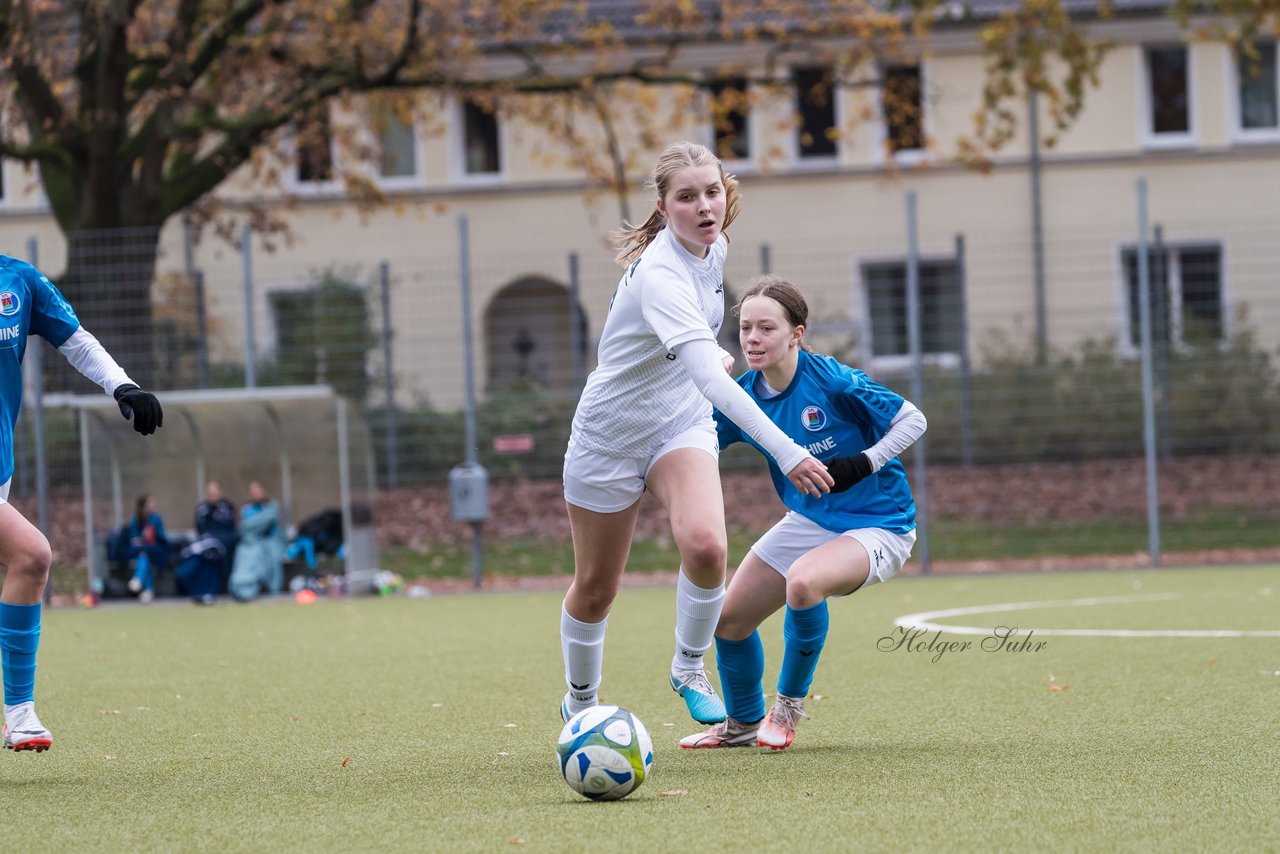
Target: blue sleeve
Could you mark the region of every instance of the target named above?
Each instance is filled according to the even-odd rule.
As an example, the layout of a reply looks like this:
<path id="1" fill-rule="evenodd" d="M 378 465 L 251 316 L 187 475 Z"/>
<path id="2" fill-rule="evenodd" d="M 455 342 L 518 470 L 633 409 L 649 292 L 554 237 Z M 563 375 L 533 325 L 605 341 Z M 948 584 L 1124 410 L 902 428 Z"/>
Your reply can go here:
<path id="1" fill-rule="evenodd" d="M 880 436 L 887 431 L 903 405 L 904 399 L 900 396 L 862 374 L 858 373 L 853 375 L 848 383 L 840 393 L 831 397 L 846 416 L 858 422 L 871 425 Z"/>
<path id="2" fill-rule="evenodd" d="M 32 301 L 30 332 L 39 335 L 55 347 L 60 347 L 80 326 L 79 320 L 71 306 L 58 289 L 49 279 L 32 266 L 25 271 Z"/>
<path id="3" fill-rule="evenodd" d="M 741 429 L 730 419 L 715 408 L 713 415 L 716 426 L 719 446 L 722 450 L 735 443 L 743 440 Z"/>

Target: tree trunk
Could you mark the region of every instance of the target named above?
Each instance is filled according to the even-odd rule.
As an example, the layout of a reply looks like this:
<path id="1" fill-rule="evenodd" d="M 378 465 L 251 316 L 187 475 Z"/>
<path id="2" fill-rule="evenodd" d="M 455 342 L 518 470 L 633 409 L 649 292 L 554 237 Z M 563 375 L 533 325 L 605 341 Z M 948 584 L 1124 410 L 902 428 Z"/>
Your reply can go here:
<path id="1" fill-rule="evenodd" d="M 157 368 L 165 359 L 154 351 L 151 292 L 155 271 L 159 233 L 159 227 L 133 227 L 120 229 L 80 230 L 69 234 L 67 267 L 57 284 L 74 309 L 83 327 L 95 336 L 132 379 L 146 389 L 163 385 Z M 49 360 L 51 370 L 48 379 L 51 390 L 86 391 L 83 379 L 75 380 L 76 372 L 59 359 Z"/>

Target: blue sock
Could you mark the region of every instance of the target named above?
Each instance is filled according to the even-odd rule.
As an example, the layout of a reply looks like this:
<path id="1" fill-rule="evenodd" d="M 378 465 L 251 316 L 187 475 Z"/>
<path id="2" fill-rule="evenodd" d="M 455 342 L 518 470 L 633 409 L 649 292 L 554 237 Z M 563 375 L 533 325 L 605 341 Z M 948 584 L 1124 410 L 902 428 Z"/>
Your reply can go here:
<path id="1" fill-rule="evenodd" d="M 784 654 L 777 687 L 778 693 L 792 698 L 803 698 L 808 695 L 816 665 L 828 633 L 829 617 L 826 600 L 816 605 L 798 610 L 787 605 L 784 620 Z"/>
<path id="2" fill-rule="evenodd" d="M 153 590 L 153 581 L 149 558 L 145 553 L 138 555 L 134 576 L 139 579 L 142 590 Z"/>
<path id="3" fill-rule="evenodd" d="M 762 643 L 758 631 L 741 640 L 728 640 L 716 637 L 716 659 L 727 715 L 741 722 L 752 723 L 764 718 L 765 709 L 762 681 L 765 661 Z"/>
<path id="4" fill-rule="evenodd" d="M 33 700 L 37 650 L 40 632 L 41 604 L 23 605 L 0 603 L 0 667 L 3 677 L 4 701 L 5 705 L 15 705 Z"/>

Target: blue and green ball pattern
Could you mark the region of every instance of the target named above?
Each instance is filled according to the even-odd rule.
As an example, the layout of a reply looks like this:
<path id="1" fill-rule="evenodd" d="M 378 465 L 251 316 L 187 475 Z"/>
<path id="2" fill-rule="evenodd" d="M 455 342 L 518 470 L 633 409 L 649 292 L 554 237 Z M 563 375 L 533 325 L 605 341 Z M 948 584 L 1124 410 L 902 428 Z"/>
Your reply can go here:
<path id="1" fill-rule="evenodd" d="M 589 708 L 572 717 L 560 733 L 557 749 L 561 772 L 567 784 L 575 791 L 592 800 L 618 800 L 636 790 L 650 774 L 653 758 L 652 743 L 645 727 L 634 714 L 617 706 L 606 705 Z"/>

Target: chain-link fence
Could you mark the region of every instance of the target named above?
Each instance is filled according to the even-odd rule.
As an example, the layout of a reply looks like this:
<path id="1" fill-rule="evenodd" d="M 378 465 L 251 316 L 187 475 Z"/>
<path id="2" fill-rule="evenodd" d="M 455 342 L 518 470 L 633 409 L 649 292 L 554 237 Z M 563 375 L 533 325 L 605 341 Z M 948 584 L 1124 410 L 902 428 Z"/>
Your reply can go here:
<path id="1" fill-rule="evenodd" d="M 960 232 L 915 226 L 929 211 L 884 219 L 879 230 L 842 240 L 734 241 L 725 282 L 729 302 L 755 273 L 772 272 L 794 281 L 810 297 L 810 344 L 864 370 L 919 405 L 930 420 L 925 442 L 906 459 L 921 507 L 924 561 L 1161 552 L 1280 548 L 1280 383 L 1275 370 L 1280 327 L 1279 254 L 1272 225 L 1242 219 L 1169 226 L 1152 207 L 1144 233 L 1136 216 L 1126 228 L 1060 225 L 1043 233 L 984 231 L 981 216 Z M 447 482 L 450 469 L 467 457 L 468 353 L 474 401 L 475 455 L 495 482 L 558 478 L 571 418 L 620 270 L 600 245 L 516 252 L 503 249 L 500 237 L 480 232 L 462 240 L 453 251 L 426 253 L 409 246 L 389 257 L 364 260 L 346 250 L 302 263 L 265 251 L 243 233 L 232 262 L 202 267 L 183 232 L 81 236 L 67 244 L 68 293 L 83 320 L 139 382 L 157 389 L 327 384 L 360 407 L 372 429 L 379 488 L 394 491 Z M 77 427 L 67 412 L 30 405 L 17 434 L 16 499 L 34 494 L 43 471 L 51 494 L 73 501 L 80 482 Z M 45 354 L 44 390 L 89 391 L 86 383 Z M 726 468 L 760 473 L 752 454 L 726 454 Z M 728 314 L 721 343 L 737 353 L 733 317 Z M 1134 210 L 1146 205 L 1142 188 L 1134 186 Z"/>

